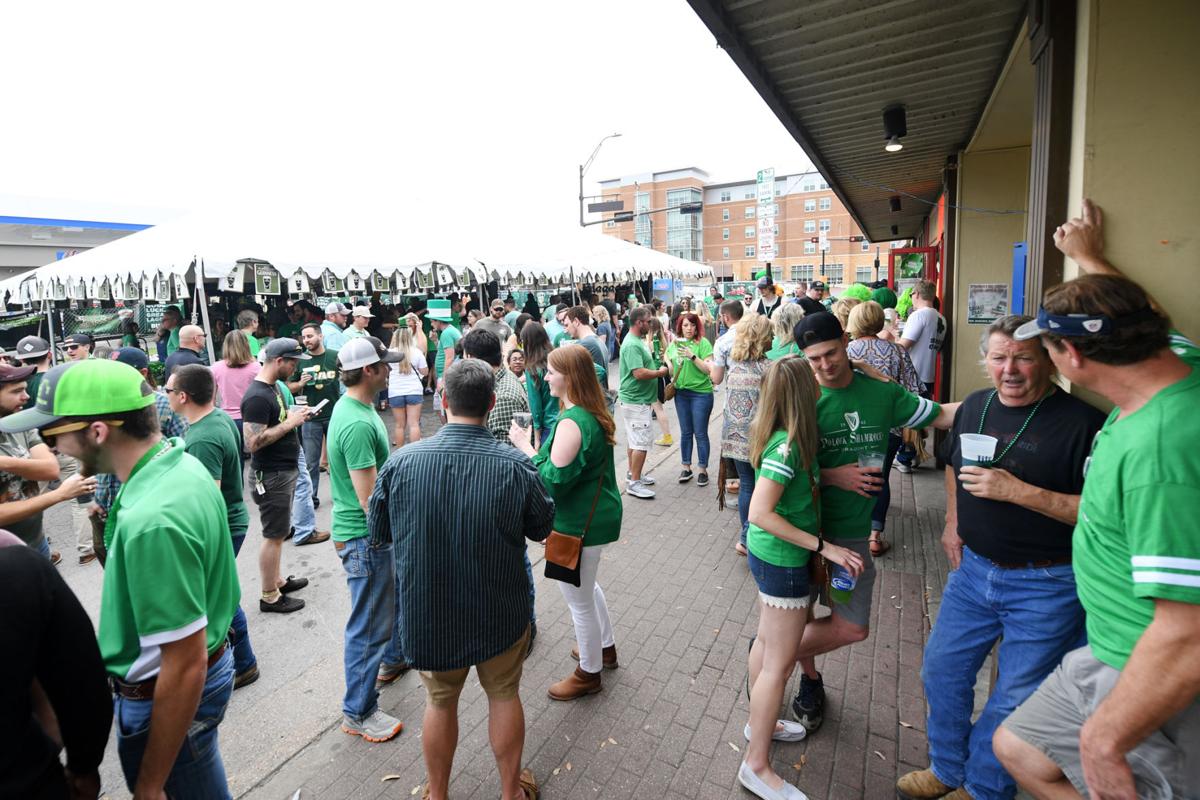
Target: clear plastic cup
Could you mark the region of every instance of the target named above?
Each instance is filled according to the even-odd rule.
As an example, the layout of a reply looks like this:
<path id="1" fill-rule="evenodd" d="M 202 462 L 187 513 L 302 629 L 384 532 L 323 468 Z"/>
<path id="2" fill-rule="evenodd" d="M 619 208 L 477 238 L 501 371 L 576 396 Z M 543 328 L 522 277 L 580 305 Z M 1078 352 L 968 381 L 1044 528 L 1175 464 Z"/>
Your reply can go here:
<path id="1" fill-rule="evenodd" d="M 532 421 L 532 416 L 530 412 L 515 412 L 513 415 L 513 420 L 519 427 L 527 429 L 531 427 Z"/>
<path id="2" fill-rule="evenodd" d="M 858 466 L 880 474 L 881 478 L 885 459 L 885 454 L 880 452 L 864 452 L 858 454 Z M 876 489 L 868 493 L 872 495 L 878 495 L 881 489 Z"/>
<path id="3" fill-rule="evenodd" d="M 960 439 L 962 458 L 962 466 L 991 467 L 998 443 L 995 437 L 979 434 L 961 434 Z"/>

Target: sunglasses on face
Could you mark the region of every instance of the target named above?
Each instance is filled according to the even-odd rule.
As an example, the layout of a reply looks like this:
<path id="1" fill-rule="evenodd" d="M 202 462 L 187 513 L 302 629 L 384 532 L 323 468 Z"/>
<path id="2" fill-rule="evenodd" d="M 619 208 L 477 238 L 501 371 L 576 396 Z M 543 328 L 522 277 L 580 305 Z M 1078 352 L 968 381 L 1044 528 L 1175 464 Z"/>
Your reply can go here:
<path id="1" fill-rule="evenodd" d="M 75 344 L 65 345 L 65 351 L 71 352 L 80 349 L 83 345 Z"/>
<path id="2" fill-rule="evenodd" d="M 89 420 L 87 421 L 75 421 L 54 425 L 41 429 L 39 433 L 44 443 L 49 447 L 53 448 L 58 435 L 84 430 L 94 422 L 98 421 L 114 427 L 123 426 L 123 420 Z"/>

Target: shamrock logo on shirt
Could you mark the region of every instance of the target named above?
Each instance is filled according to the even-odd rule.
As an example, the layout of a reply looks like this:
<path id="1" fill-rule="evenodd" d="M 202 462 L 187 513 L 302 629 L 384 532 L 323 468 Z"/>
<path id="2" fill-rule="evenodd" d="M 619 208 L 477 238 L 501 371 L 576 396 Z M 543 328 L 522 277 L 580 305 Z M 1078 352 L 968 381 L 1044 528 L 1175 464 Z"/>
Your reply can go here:
<path id="1" fill-rule="evenodd" d="M 785 441 L 779 444 L 776 449 L 776 454 L 785 462 L 788 457 L 790 450 L 788 443 Z"/>

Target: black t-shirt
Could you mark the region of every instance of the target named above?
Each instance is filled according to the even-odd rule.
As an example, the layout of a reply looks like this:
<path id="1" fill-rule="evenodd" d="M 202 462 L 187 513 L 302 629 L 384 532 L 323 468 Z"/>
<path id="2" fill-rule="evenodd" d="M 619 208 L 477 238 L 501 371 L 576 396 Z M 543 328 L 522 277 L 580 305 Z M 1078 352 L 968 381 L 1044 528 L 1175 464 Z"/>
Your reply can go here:
<path id="1" fill-rule="evenodd" d="M 803 309 L 806 315 L 826 312 L 827 310 L 820 301 L 814 300 L 806 295 L 799 299 L 799 304 Z"/>
<path id="2" fill-rule="evenodd" d="M 166 379 L 170 377 L 174 370 L 179 367 L 192 364 L 203 364 L 204 362 L 200 355 L 196 351 L 186 348 L 181 347 L 169 356 L 164 363 L 164 384 Z"/>
<path id="3" fill-rule="evenodd" d="M 241 404 L 241 411 L 245 426 L 253 423 L 265 425 L 269 429 L 278 425 L 286 418 L 287 410 L 282 394 L 274 384 L 267 384 L 259 380 L 253 380 L 244 395 Z M 267 472 L 297 469 L 298 463 L 299 436 L 294 428 L 276 442 L 252 453 L 252 468 Z"/>
<path id="4" fill-rule="evenodd" d="M 992 388 L 971 393 L 958 409 L 952 431 L 943 444 L 943 458 L 955 470 L 958 532 L 965 545 L 983 557 L 1002 563 L 1021 563 L 1063 558 L 1071 553 L 1072 526 L 1014 504 L 978 498 L 966 492 L 957 476 L 962 465 L 959 436 L 964 433 L 979 433 L 981 415 Z M 997 465 L 1028 484 L 1059 493 L 1079 495 L 1083 486 L 1083 466 L 1094 437 L 1103 424 L 1106 415 L 1058 388 L 1046 398 L 1020 438 Z M 1003 452 L 1030 414 L 1034 406 L 1007 407 L 997 397 L 991 401 L 982 433 L 998 438 L 997 457 Z"/>

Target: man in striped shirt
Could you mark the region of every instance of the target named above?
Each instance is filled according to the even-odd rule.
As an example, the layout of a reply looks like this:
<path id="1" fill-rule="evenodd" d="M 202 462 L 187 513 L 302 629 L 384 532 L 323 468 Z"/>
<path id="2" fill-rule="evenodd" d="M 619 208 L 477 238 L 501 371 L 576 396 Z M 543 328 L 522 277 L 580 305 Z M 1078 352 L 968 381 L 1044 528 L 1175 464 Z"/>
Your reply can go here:
<path id="1" fill-rule="evenodd" d="M 555 506 L 530 460 L 516 449 L 496 441 L 484 423 L 495 401 L 493 370 L 480 358 L 454 361 L 443 376 L 448 422 L 435 436 L 395 451 L 381 469 L 369 502 L 368 523 L 372 546 L 393 544 L 399 589 L 398 629 L 401 647 L 411 666 L 419 671 L 428 693 L 423 725 L 423 748 L 429 779 L 429 798 L 444 800 L 458 737 L 457 700 L 472 665 L 489 700 L 489 733 L 505 799 L 537 795 L 532 773 L 521 769 L 525 721 L 519 695 L 519 683 L 530 630 L 530 596 L 524 561 L 526 540 L 543 541 L 550 533 Z"/>

